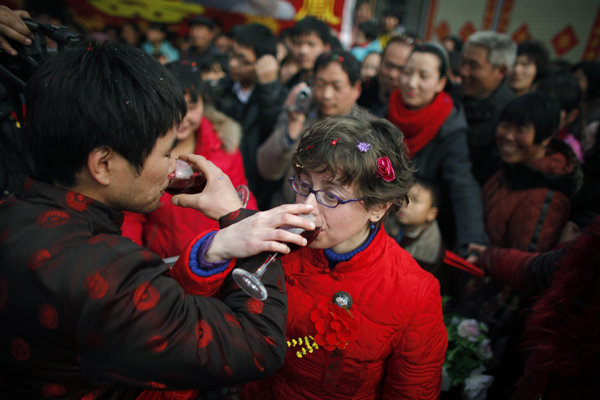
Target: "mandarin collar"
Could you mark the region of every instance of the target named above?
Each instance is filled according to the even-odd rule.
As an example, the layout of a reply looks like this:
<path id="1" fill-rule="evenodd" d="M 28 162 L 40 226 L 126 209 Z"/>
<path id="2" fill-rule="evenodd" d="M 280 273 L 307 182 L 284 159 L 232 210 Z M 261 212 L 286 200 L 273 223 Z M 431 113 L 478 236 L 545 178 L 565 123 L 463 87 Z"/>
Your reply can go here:
<path id="1" fill-rule="evenodd" d="M 75 217 L 81 218 L 87 220 L 93 235 L 102 233 L 121 234 L 121 228 L 124 220 L 124 216 L 122 212 L 115 209 L 82 194 L 36 180 L 28 176 L 24 185 L 22 192 L 17 195 L 18 199 L 41 206 L 64 211 Z"/>

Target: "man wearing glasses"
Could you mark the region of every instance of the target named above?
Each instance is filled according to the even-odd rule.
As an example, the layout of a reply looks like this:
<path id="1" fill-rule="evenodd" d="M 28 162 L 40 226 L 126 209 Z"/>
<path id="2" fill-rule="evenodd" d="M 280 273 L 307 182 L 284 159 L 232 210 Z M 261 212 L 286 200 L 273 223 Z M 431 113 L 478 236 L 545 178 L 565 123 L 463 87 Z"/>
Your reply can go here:
<path id="1" fill-rule="evenodd" d="M 211 94 L 218 109 L 241 124 L 243 135 L 240 146 L 250 190 L 256 194 L 258 204 L 260 209 L 265 209 L 268 204 L 265 199 L 270 191 L 269 183 L 262 180 L 258 172 L 256 157 L 257 150 L 264 140 L 272 131 L 287 94 L 287 90 L 278 79 L 278 64 L 275 57 L 277 49 L 276 38 L 269 29 L 262 25 L 256 24 L 251 24 L 235 29 L 233 33 L 233 43 L 229 56 L 229 81 L 225 86 L 219 86 L 218 94 L 213 90 Z"/>

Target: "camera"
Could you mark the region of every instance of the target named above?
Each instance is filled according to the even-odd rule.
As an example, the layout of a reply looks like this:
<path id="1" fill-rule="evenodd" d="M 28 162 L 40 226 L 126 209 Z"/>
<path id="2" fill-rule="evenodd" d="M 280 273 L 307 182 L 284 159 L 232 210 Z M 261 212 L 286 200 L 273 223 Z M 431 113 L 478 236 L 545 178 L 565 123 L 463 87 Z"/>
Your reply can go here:
<path id="1" fill-rule="evenodd" d="M 302 113 L 306 113 L 309 111 L 312 101 L 312 93 L 310 87 L 307 86 L 301 89 L 296 99 L 294 112 Z"/>
<path id="2" fill-rule="evenodd" d="M 7 38 L 13 48 L 18 52 L 18 56 L 12 57 L 0 48 L 0 81 L 10 90 L 15 90 L 23 94 L 27 82 L 37 67 L 51 57 L 46 46 L 46 37 L 56 42 L 60 51 L 66 47 L 73 46 L 83 41 L 83 36 L 72 31 L 68 28 L 63 26 L 55 26 L 48 24 L 40 24 L 29 18 L 21 18 L 25 24 L 34 35 L 33 43 L 29 46 L 24 45 L 20 43 Z"/>

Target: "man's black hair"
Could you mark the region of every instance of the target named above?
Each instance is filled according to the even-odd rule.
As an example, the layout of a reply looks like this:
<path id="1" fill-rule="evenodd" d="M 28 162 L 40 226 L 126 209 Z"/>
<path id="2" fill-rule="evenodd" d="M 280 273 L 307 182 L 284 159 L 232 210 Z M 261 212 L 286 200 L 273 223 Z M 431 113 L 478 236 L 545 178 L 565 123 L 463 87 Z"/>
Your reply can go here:
<path id="1" fill-rule="evenodd" d="M 148 26 L 148 30 L 157 30 L 165 34 L 165 36 L 168 32 L 167 26 L 165 24 L 159 23 L 152 23 Z"/>
<path id="2" fill-rule="evenodd" d="M 85 167 L 90 152 L 98 148 L 111 148 L 125 158 L 139 173 L 159 138 L 164 137 L 171 128 L 181 122 L 187 111 L 185 101 L 176 81 L 161 64 L 151 56 L 136 48 L 125 44 L 108 42 L 97 44 L 86 44 L 60 52 L 38 68 L 28 83 L 26 90 L 27 118 L 27 132 L 33 158 L 36 179 L 66 187 L 73 187 L 76 183 L 76 175 Z"/>
<path id="3" fill-rule="evenodd" d="M 442 39 L 442 43 L 447 40 L 451 41 L 454 45 L 454 49 L 453 51 L 457 52 L 460 54 L 462 50 L 463 44 L 464 44 L 461 38 L 455 35 L 448 35 Z"/>
<path id="4" fill-rule="evenodd" d="M 197 66 L 200 72 L 207 72 L 211 71 L 213 66 L 218 63 L 223 71 L 227 73 L 228 67 L 228 54 L 212 53 L 213 54 L 203 55 L 201 59 L 198 60 L 198 64 Z M 192 66 L 195 66 L 196 62 L 191 62 Z"/>
<path id="5" fill-rule="evenodd" d="M 376 23 L 370 21 L 366 22 L 365 22 L 358 25 L 358 30 L 362 31 L 369 42 L 374 41 L 377 37 L 379 32 L 379 28 Z"/>
<path id="6" fill-rule="evenodd" d="M 172 63 L 167 65 L 167 69 L 176 80 L 178 82 L 182 95 L 189 94 L 190 96 L 190 100 L 195 104 L 200 98 L 205 104 L 208 101 L 206 88 L 203 83 L 200 76 L 200 70 L 196 63 L 187 61 L 184 61 Z"/>
<path id="7" fill-rule="evenodd" d="M 343 50 L 338 50 L 340 51 L 325 52 L 320 55 L 315 62 L 314 69 L 315 76 L 319 70 L 326 67 L 333 62 L 338 62 L 341 66 L 343 70 L 348 76 L 350 84 L 353 85 L 360 80 L 360 73 L 361 65 L 351 53 Z"/>
<path id="8" fill-rule="evenodd" d="M 425 190 L 430 192 L 432 201 L 431 207 L 439 208 L 440 204 L 440 193 L 439 188 L 435 181 L 422 176 L 416 175 L 415 178 L 415 183 L 421 186 Z"/>
<path id="9" fill-rule="evenodd" d="M 273 34 L 269 28 L 257 23 L 253 23 L 248 25 L 236 27 L 232 32 L 233 39 L 241 46 L 251 48 L 254 52 L 257 60 L 264 55 L 271 55 L 276 56 L 277 52 L 277 39 Z"/>
<path id="10" fill-rule="evenodd" d="M 212 30 L 215 28 L 216 24 L 214 20 L 206 17 L 200 16 L 192 18 L 188 22 L 188 24 L 190 28 L 197 25 L 201 26 L 205 26 Z"/>
<path id="11" fill-rule="evenodd" d="M 561 107 L 558 100 L 544 93 L 538 92 L 531 92 L 518 97 L 508 104 L 504 110 L 500 120 L 502 122 L 514 123 L 518 126 L 525 126 L 531 123 L 535 130 L 534 144 L 538 144 L 557 133 L 559 127 Z"/>
<path id="12" fill-rule="evenodd" d="M 584 100 L 587 101 L 600 97 L 600 62 L 594 61 L 583 61 L 573 66 L 572 69 L 573 72 L 580 70 L 585 74 L 588 82 L 588 92 L 584 94 Z"/>
<path id="13" fill-rule="evenodd" d="M 528 59 L 535 64 L 537 72 L 536 73 L 535 82 L 548 75 L 548 71 L 550 56 L 546 46 L 542 42 L 536 41 L 525 41 L 518 44 L 517 51 L 517 57 L 523 55 L 527 56 Z"/>
<path id="14" fill-rule="evenodd" d="M 575 110 L 579 110 L 579 116 L 576 120 L 569 124 L 569 132 L 579 139 L 583 127 L 582 124 L 583 119 L 581 114 L 583 107 L 583 93 L 577 81 L 573 76 L 564 75 L 562 76 L 554 76 L 540 82 L 536 90 L 546 94 L 558 100 L 562 111 L 563 109 L 567 114 Z"/>
<path id="15" fill-rule="evenodd" d="M 294 38 L 298 38 L 300 36 L 309 35 L 312 33 L 316 34 L 323 43 L 324 45 L 331 44 L 331 36 L 329 28 L 327 24 L 320 20 L 312 16 L 308 16 L 299 21 L 294 27 L 292 32 Z"/>

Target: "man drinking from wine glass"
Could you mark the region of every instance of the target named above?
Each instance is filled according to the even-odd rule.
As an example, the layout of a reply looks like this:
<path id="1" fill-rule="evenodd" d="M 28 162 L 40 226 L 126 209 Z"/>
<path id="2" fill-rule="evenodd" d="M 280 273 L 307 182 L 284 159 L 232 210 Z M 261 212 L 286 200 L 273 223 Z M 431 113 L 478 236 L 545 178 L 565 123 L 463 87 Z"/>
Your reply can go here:
<path id="1" fill-rule="evenodd" d="M 306 239 L 277 227 L 290 224 L 307 230 L 316 228 L 313 223 L 295 215 L 312 211 L 312 205 L 289 205 L 254 215 L 229 228 L 211 234 L 201 233 L 191 241 L 172 271 L 156 255 L 121 236 L 122 211 L 148 213 L 156 209 L 176 163 L 171 153 L 176 144 L 177 127 L 186 113 L 185 100 L 174 78 L 153 58 L 126 44 L 89 44 L 60 52 L 38 68 L 29 81 L 26 94 L 28 133 L 35 166 L 34 176 L 27 179 L 22 191 L 0 203 L 0 325 L 2 394 L 9 397 L 115 398 L 128 399 L 153 396 L 148 390 L 185 390 L 177 398 L 195 398 L 204 387 L 252 380 L 271 375 L 282 365 L 286 347 L 284 330 L 287 301 L 281 285 L 283 274 L 280 266 L 271 267 L 263 278 L 270 295 L 265 302 L 257 302 L 240 290 L 233 290 L 233 281 L 227 277 L 231 258 L 244 258 L 263 251 L 290 252 L 281 241 L 304 246 Z M 208 179 L 203 194 L 174 196 L 173 204 L 194 208 L 215 219 L 230 214 L 222 222 L 230 223 L 241 203 L 227 176 L 201 156 L 189 155 L 180 157 L 197 166 Z M 28 35 L 26 27 L 4 22 L 18 18 L 3 6 L 0 32 L 15 31 Z M 173 276 L 180 280 L 205 279 L 194 295 L 185 293 Z M 220 291 L 220 299 L 207 297 Z"/>

